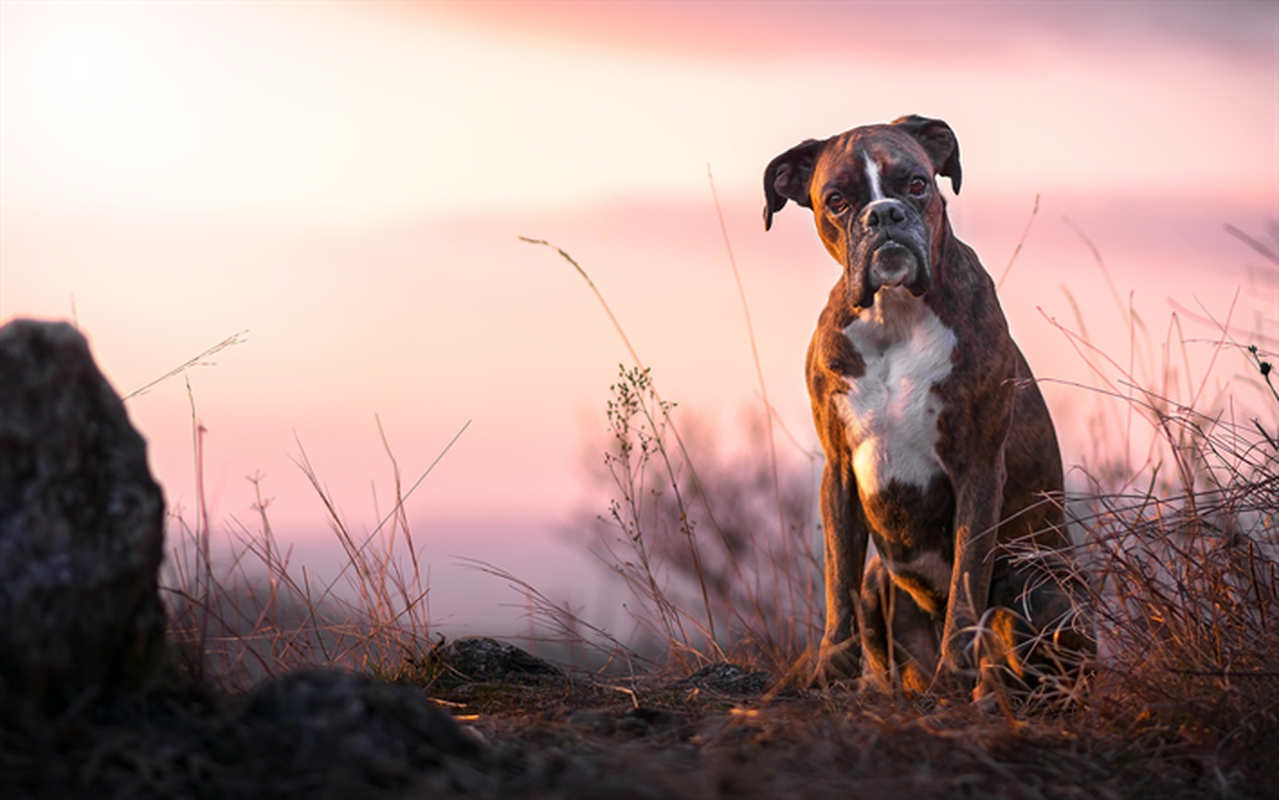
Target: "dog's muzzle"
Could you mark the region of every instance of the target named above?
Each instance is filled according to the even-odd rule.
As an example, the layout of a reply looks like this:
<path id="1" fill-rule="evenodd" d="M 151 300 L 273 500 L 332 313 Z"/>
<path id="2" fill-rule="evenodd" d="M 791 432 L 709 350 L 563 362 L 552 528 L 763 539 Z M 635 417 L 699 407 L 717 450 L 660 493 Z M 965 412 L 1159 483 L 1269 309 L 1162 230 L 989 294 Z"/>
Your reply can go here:
<path id="1" fill-rule="evenodd" d="M 870 305 L 876 292 L 883 287 L 903 286 L 918 297 L 929 287 L 931 280 L 928 239 L 922 219 L 914 209 L 897 199 L 880 199 L 872 202 L 863 209 L 856 222 L 860 235 L 849 266 L 850 289 L 854 289 L 854 304 L 864 307 Z"/>

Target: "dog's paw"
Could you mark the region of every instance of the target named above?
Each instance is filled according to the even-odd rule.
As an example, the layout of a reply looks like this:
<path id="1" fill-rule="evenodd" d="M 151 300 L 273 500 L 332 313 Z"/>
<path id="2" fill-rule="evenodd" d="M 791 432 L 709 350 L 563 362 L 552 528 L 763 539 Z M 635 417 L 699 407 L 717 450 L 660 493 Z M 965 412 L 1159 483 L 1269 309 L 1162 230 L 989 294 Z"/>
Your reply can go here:
<path id="1" fill-rule="evenodd" d="M 834 645 L 823 642 L 818 658 L 816 669 L 809 684 L 810 688 L 822 689 L 835 684 L 855 684 L 862 676 L 861 650 L 860 645 L 852 639 Z"/>
<path id="2" fill-rule="evenodd" d="M 928 694 L 940 698 L 946 698 L 965 701 L 970 699 L 973 687 L 970 681 L 961 673 L 957 673 L 940 665 L 928 689 Z"/>
<path id="3" fill-rule="evenodd" d="M 944 651 L 938 665 L 936 674 L 930 688 L 930 693 L 954 698 L 971 699 L 978 688 L 978 672 L 968 660 L 960 655 L 967 650 L 962 650 L 957 653 L 948 653 Z"/>

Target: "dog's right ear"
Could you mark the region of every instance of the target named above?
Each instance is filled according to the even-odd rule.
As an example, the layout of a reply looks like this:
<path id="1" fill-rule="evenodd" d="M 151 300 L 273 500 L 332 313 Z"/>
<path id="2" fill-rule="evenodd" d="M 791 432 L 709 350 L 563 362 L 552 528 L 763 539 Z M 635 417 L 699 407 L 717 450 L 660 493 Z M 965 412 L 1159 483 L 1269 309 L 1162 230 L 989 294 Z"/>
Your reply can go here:
<path id="1" fill-rule="evenodd" d="M 812 208 L 809 192 L 815 162 L 827 140 L 807 140 L 775 158 L 768 164 L 764 174 L 764 188 L 766 203 L 763 213 L 766 232 L 771 228 L 773 214 L 783 208 L 789 199 L 802 206 Z"/>

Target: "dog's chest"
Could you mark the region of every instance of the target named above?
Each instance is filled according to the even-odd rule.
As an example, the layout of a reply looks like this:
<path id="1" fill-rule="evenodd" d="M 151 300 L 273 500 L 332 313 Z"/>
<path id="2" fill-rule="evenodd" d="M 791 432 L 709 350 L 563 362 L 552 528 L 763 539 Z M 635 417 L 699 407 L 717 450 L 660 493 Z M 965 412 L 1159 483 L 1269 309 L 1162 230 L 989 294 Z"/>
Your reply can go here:
<path id="1" fill-rule="evenodd" d="M 937 453 L 938 421 L 943 401 L 932 388 L 949 376 L 956 337 L 919 299 L 898 300 L 887 308 L 882 290 L 873 307 L 864 312 L 843 331 L 866 365 L 864 375 L 849 379 L 850 390 L 835 398 L 853 456 L 853 466 L 860 492 L 867 497 L 886 489 L 894 481 L 923 490 L 943 467 Z"/>

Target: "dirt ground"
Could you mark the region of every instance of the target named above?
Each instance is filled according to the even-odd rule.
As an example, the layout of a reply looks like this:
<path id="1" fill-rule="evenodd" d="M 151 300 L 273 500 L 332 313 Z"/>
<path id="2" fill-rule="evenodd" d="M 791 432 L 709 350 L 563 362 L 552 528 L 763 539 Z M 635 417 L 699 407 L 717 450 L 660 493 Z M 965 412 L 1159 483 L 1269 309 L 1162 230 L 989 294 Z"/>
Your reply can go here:
<path id="1" fill-rule="evenodd" d="M 389 683 L 347 673 L 312 671 L 277 678 L 247 695 L 221 694 L 181 681 L 48 722 L 0 731 L 0 797 L 227 798 L 787 798 L 1163 798 L 1279 796 L 1272 764 L 1279 740 L 1243 744 L 1202 731 L 1162 730 L 1134 720 L 1127 731 L 1089 714 L 983 713 L 968 703 L 909 702 L 840 691 L 766 693 L 743 672 L 699 681 L 647 680 L 614 682 L 584 676 L 530 675 Z"/>

